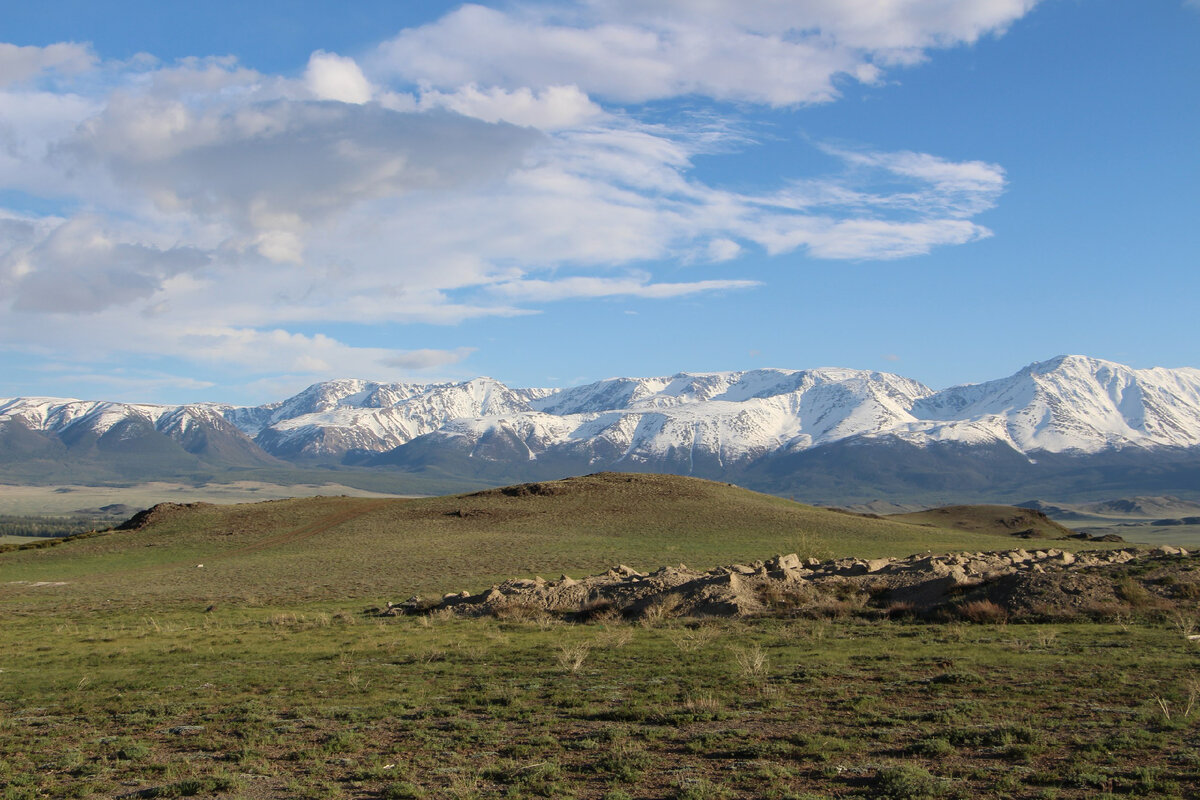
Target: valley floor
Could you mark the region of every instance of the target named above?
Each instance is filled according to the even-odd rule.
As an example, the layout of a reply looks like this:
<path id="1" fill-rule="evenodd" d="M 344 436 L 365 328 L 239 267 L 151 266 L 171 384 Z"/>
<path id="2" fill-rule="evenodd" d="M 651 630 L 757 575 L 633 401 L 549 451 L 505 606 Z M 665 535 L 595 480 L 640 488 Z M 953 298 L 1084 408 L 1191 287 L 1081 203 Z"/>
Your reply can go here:
<path id="1" fill-rule="evenodd" d="M 60 611 L 9 617 L 0 640 L 0 797 L 472 798 L 477 797 L 676 798 L 1000 798 L 1195 797 L 1200 791 L 1200 651 L 1189 638 L 1194 618 L 1049 625 L 934 624 L 899 621 L 783 619 L 567 624 L 540 619 L 371 618 L 325 605 L 287 608 L 218 607 L 209 612 Z"/>
<path id="2" fill-rule="evenodd" d="M 359 497 L 393 497 L 397 495 L 369 491 L 335 483 L 319 484 L 278 484 L 260 481 L 237 481 L 222 483 L 191 484 L 160 481 L 118 486 L 74 485 L 21 485 L 0 483 L 0 514 L 23 515 L 48 515 L 69 513 L 84 509 L 96 509 L 112 504 L 122 504 L 137 510 L 165 502 L 187 503 L 202 502 L 229 504 L 298 497 L 345 495 Z"/>

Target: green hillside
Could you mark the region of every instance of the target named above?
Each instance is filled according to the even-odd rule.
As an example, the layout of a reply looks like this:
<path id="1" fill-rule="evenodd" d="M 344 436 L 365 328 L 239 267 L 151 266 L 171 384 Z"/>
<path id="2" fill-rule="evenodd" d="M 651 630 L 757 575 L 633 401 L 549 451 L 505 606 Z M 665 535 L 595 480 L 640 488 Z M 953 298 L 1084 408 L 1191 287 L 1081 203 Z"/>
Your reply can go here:
<path id="1" fill-rule="evenodd" d="M 319 601 L 376 601 L 478 588 L 515 576 L 589 575 L 621 562 L 642 570 L 680 561 L 697 568 L 764 558 L 785 551 L 806 556 L 898 556 L 926 550 L 996 550 L 1014 546 L 1010 536 L 944 529 L 829 511 L 711 481 L 662 475 L 602 474 L 459 495 L 411 500 L 338 497 L 309 498 L 227 506 L 201 504 L 159 508 L 142 529 L 106 533 L 41 548 L 0 554 L 0 603 L 13 610 L 69 603 L 76 607 L 155 607 L 232 602 L 249 605 Z"/>

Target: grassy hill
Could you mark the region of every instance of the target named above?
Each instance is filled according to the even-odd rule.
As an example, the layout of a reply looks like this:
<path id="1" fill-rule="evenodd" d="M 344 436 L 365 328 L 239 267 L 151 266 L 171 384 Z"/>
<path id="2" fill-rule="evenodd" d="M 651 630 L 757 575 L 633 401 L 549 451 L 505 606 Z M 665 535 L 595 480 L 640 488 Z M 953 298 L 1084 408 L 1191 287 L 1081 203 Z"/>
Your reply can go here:
<path id="1" fill-rule="evenodd" d="M 480 588 L 514 576 L 590 574 L 621 562 L 642 570 L 680 561 L 698 569 L 796 551 L 803 556 L 899 556 L 921 551 L 1005 549 L 1016 544 L 1009 536 L 865 517 L 821 509 L 711 481 L 663 475 L 603 474 L 450 496 L 418 499 L 319 497 L 227 506 L 200 504 L 162 508 L 141 529 L 106 533 L 39 549 L 0 553 L 0 606 L 12 609 L 69 603 L 77 607 L 112 606 L 154 607 L 232 602 L 251 605 L 319 601 L 375 601 Z"/>
<path id="2" fill-rule="evenodd" d="M 890 515 L 886 518 L 896 521 L 971 532 L 1004 533 L 1025 538 L 1037 538 L 1060 539 L 1072 536 L 1075 531 L 1051 519 L 1042 511 L 1003 505 L 954 505 L 914 512 Z"/>

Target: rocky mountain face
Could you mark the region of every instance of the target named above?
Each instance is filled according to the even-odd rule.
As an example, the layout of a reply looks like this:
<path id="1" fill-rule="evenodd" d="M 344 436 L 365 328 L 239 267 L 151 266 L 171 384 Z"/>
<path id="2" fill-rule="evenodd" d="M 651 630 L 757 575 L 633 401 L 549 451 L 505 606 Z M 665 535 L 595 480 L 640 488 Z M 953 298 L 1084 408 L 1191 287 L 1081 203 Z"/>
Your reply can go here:
<path id="1" fill-rule="evenodd" d="M 263 450 L 217 409 L 208 405 L 164 406 L 40 398 L 21 398 L 0 401 L 0 474 L 13 479 L 46 479 L 56 476 L 71 476 L 80 481 L 115 478 L 144 479 L 191 473 L 201 470 L 279 466 L 283 463 Z"/>
<path id="2" fill-rule="evenodd" d="M 730 480 L 770 491 L 816 497 L 849 496 L 857 485 L 868 499 L 890 485 L 894 497 L 918 491 L 984 493 L 997 487 L 1064 479 L 1080 486 L 1108 481 L 1125 493 L 1200 491 L 1200 388 L 1200 369 L 1139 369 L 1081 356 L 1065 356 L 1031 365 L 1007 378 L 937 391 L 895 374 L 838 368 L 681 374 L 649 378 L 616 378 L 561 390 L 512 388 L 489 378 L 429 385 L 342 380 L 316 384 L 288 400 L 252 408 L 217 405 L 159 406 L 29 398 L 0 401 L 0 455 L 59 457 L 139 446 L 210 461 L 246 465 L 277 462 L 393 467 L 506 482 L 605 470 L 658 471 Z"/>

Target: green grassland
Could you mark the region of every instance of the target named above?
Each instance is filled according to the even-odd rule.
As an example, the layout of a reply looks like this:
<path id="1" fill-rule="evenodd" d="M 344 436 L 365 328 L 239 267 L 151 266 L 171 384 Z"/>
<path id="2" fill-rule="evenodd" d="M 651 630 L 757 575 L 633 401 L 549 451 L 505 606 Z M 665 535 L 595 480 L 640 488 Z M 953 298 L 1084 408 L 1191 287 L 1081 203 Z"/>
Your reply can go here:
<path id="1" fill-rule="evenodd" d="M 1114 533 L 1126 539 L 1151 544 L 1170 544 L 1185 547 L 1192 550 L 1200 549 L 1200 525 L 1185 525 L 1159 526 L 1148 524 L 1133 526 L 1083 526 L 1091 535 L 1103 535 L 1109 533 Z"/>
<path id="2" fill-rule="evenodd" d="M 575 625 L 536 615 L 463 621 L 445 616 L 378 618 L 362 615 L 363 606 L 412 594 L 473 589 L 514 576 L 592 573 L 618 562 L 645 569 L 680 561 L 699 568 L 797 550 L 806 555 L 871 557 L 934 550 L 1031 548 L 1081 544 L 920 526 L 821 510 L 711 482 L 655 476 L 598 476 L 463 496 L 415 499 L 325 498 L 176 509 L 136 531 L 117 531 L 0 555 L 0 800 L 52 797 L 397 798 L 569 797 L 580 798 L 1013 798 L 1192 797 L 1200 793 L 1200 652 L 1189 638 L 1200 614 L 1156 618 L 1131 608 L 1102 622 L 1026 625 L 923 623 L 864 615 L 831 619 L 661 619 L 636 625 L 611 618 Z"/>

